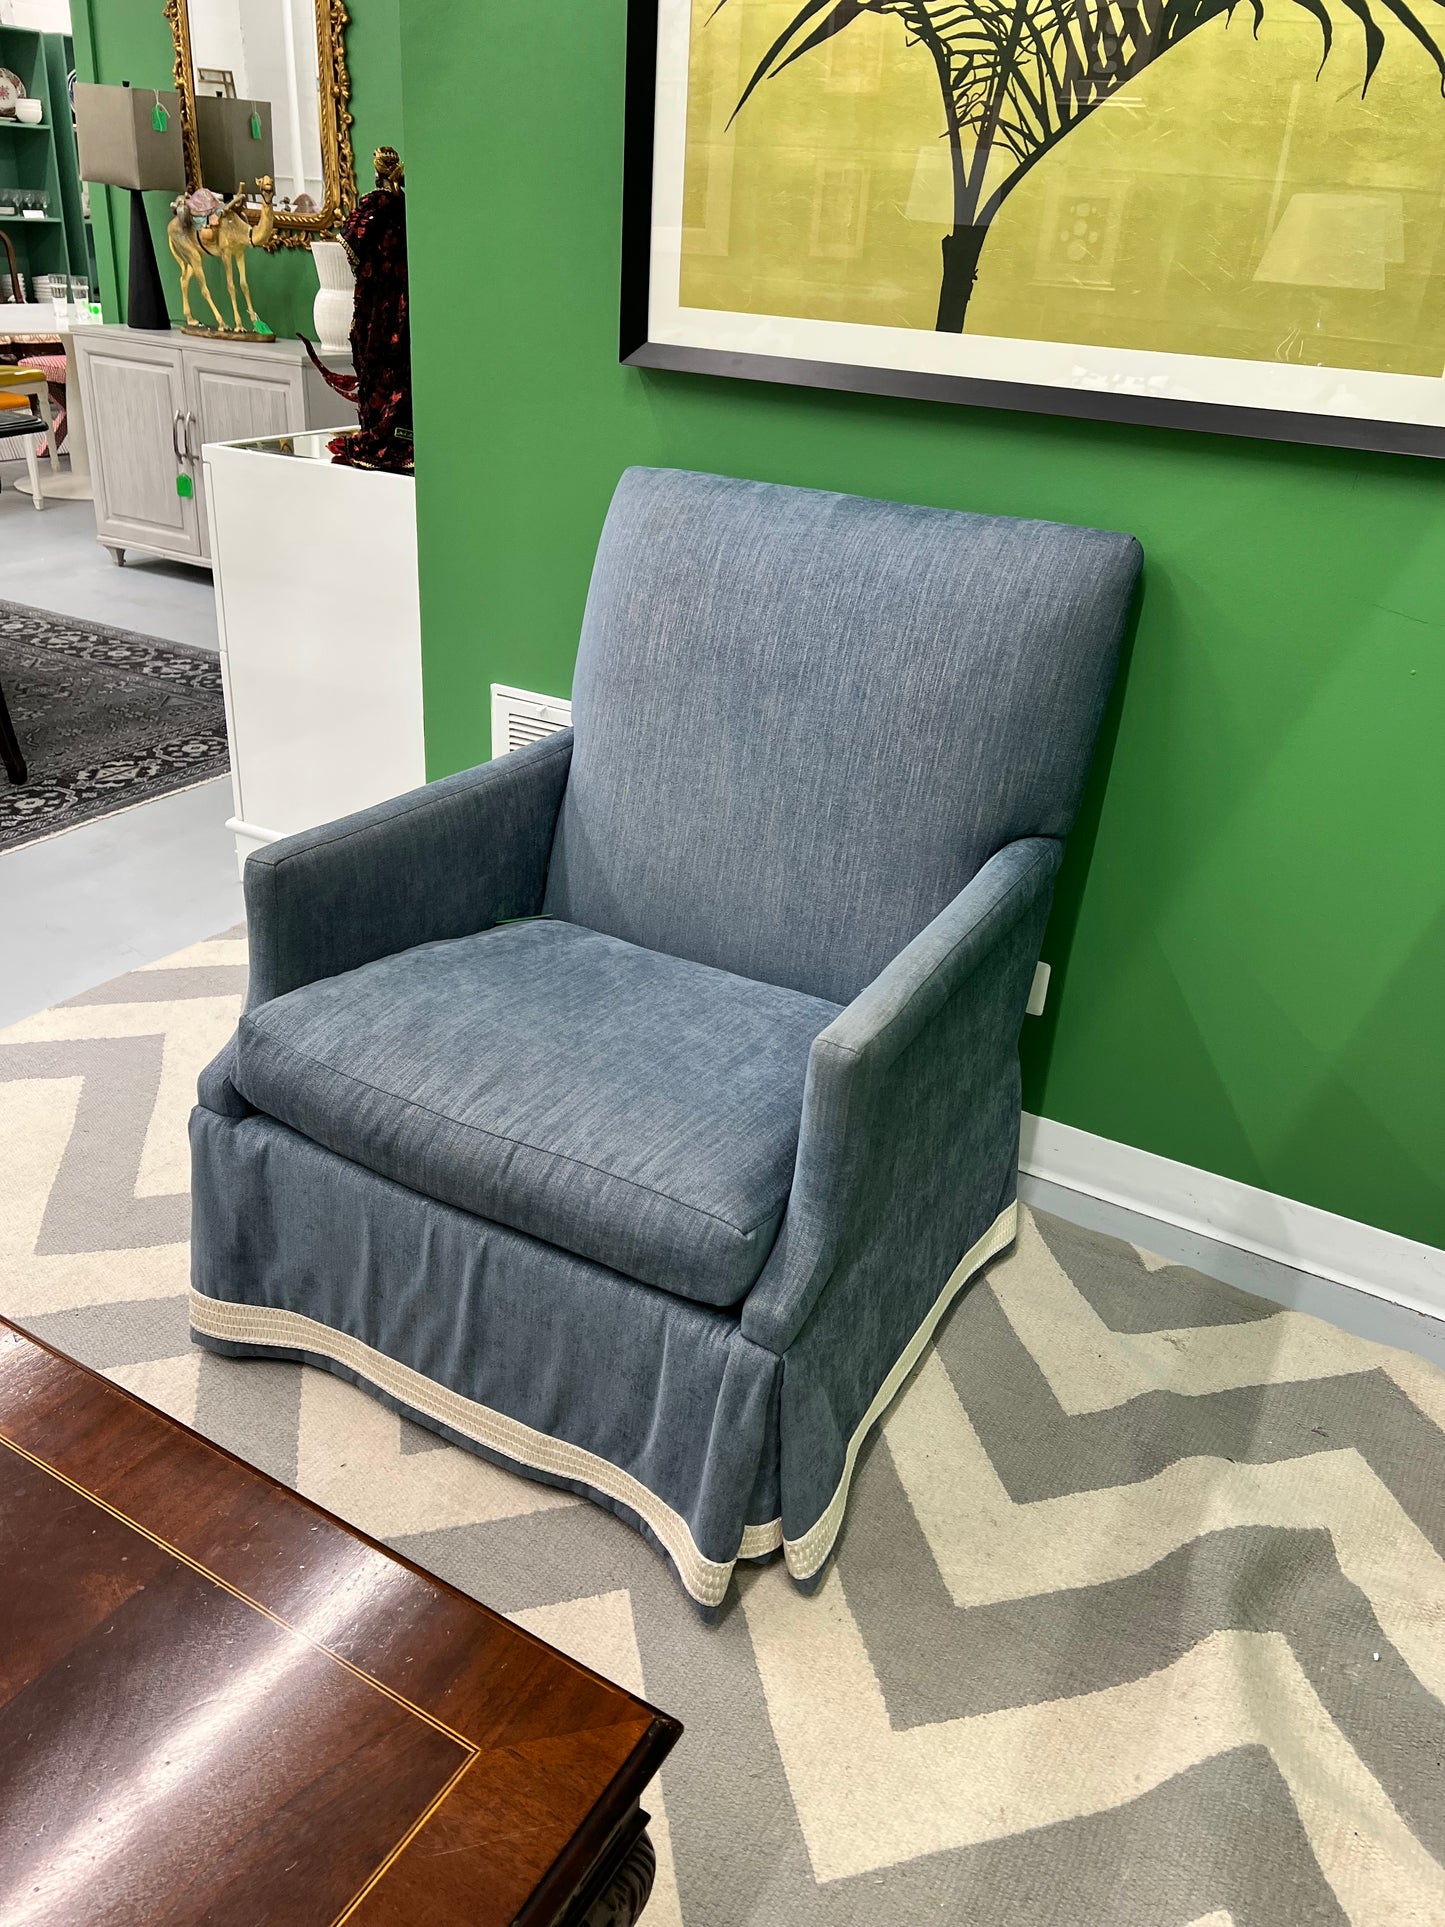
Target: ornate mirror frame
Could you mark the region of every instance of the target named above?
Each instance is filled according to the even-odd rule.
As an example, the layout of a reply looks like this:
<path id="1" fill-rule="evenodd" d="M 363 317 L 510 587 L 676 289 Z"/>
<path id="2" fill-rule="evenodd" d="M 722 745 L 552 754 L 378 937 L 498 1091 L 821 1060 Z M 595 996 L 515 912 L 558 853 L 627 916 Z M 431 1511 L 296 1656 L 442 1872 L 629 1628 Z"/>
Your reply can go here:
<path id="1" fill-rule="evenodd" d="M 351 131 L 350 82 L 345 50 L 345 33 L 350 17 L 343 0 L 313 0 L 317 30 L 319 112 L 325 204 L 311 213 L 275 208 L 273 236 L 266 250 L 309 248 L 312 240 L 332 236 L 357 203 L 357 187 Z M 163 11 L 171 29 L 175 53 L 174 84 L 179 97 L 187 183 L 190 190 L 201 186 L 194 85 L 194 65 L 187 0 L 167 0 Z"/>

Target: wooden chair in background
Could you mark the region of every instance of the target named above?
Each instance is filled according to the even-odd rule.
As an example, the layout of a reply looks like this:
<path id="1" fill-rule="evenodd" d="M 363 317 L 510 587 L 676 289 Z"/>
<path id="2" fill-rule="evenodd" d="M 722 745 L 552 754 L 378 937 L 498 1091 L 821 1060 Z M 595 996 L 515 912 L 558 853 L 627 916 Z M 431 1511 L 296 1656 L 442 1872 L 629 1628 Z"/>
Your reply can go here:
<path id="1" fill-rule="evenodd" d="M 45 370 L 32 366 L 0 367 L 0 443 L 17 438 L 21 441 L 30 482 L 34 507 L 41 511 L 45 505 L 36 446 L 37 436 L 45 436 L 51 470 L 59 471 L 56 428 L 52 417 L 48 380 Z"/>

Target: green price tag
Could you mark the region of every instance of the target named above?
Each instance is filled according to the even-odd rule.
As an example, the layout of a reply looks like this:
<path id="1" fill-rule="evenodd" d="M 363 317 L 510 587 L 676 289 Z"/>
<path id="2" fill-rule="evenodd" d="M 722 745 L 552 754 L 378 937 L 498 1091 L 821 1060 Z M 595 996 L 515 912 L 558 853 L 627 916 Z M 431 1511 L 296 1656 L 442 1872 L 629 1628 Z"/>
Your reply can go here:
<path id="1" fill-rule="evenodd" d="M 176 493 L 182 499 L 191 499 L 194 494 L 194 484 L 191 476 L 185 473 L 178 473 L 176 480 Z"/>
<path id="2" fill-rule="evenodd" d="M 259 142 L 262 138 L 262 123 L 258 111 L 253 109 L 250 121 L 250 133 L 253 140 Z"/>
<path id="3" fill-rule="evenodd" d="M 168 127 L 168 112 L 157 99 L 153 109 L 152 124 L 155 132 L 164 133 Z"/>

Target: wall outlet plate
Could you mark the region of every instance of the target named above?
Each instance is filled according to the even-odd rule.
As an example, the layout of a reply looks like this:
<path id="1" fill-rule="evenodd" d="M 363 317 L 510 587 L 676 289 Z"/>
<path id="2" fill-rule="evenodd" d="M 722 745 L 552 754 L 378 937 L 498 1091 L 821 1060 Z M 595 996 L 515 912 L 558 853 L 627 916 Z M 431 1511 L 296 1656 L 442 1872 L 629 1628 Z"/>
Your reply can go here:
<path id="1" fill-rule="evenodd" d="M 1049 964 L 1041 961 L 1036 965 L 1026 1008 L 1027 1015 L 1038 1016 L 1043 1013 L 1050 983 L 1051 969 Z"/>

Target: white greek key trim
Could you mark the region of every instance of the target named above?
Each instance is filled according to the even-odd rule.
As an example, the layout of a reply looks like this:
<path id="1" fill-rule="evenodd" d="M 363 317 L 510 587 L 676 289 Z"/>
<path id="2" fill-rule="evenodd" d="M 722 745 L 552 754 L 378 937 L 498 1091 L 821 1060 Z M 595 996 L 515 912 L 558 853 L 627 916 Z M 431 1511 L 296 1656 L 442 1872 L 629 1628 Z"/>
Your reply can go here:
<path id="1" fill-rule="evenodd" d="M 969 1278 L 1016 1237 L 1018 1206 L 1012 1202 L 959 1262 L 938 1297 L 889 1372 L 848 1443 L 843 1471 L 830 1503 L 810 1529 L 798 1539 L 783 1541 L 788 1571 L 799 1581 L 812 1577 L 825 1561 L 840 1531 L 858 1453 L 868 1433 L 891 1402 L 927 1346 L 948 1307 Z"/>
<path id="2" fill-rule="evenodd" d="M 646 1522 L 670 1555 L 686 1589 L 699 1603 L 711 1607 L 722 1603 L 736 1561 L 712 1562 L 701 1554 L 683 1517 L 630 1473 L 580 1446 L 551 1436 L 455 1392 L 346 1334 L 290 1310 L 218 1300 L 193 1291 L 190 1295 L 190 1321 L 195 1332 L 225 1341 L 295 1350 L 334 1360 L 406 1405 L 524 1466 L 581 1482 L 625 1504 Z M 781 1520 L 746 1528 L 736 1557 L 758 1557 L 782 1544 Z"/>

